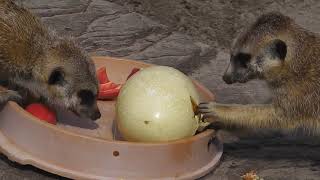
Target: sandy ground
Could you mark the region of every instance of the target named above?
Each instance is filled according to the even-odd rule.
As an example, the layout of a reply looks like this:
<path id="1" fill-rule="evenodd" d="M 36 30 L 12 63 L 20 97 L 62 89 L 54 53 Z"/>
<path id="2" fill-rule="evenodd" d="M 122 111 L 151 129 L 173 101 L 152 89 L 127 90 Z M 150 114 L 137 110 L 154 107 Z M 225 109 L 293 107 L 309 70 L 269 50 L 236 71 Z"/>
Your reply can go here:
<path id="1" fill-rule="evenodd" d="M 94 55 L 105 55 L 135 59 L 156 64 L 173 66 L 206 85 L 217 97 L 217 101 L 227 103 L 266 103 L 270 98 L 270 94 L 263 82 L 254 81 L 244 85 L 226 85 L 221 78 L 229 58 L 228 49 L 233 39 L 240 30 L 262 13 L 270 11 L 279 11 L 294 18 L 300 25 L 315 32 L 320 32 L 320 1 L 314 0 L 301 1 L 297 0 L 287 0 L 277 1 L 265 0 L 257 1 L 241 0 L 237 1 L 225 0 L 108 0 L 16 0 L 18 4 L 26 6 L 41 17 L 42 21 L 60 33 L 74 36 L 85 49 Z M 317 138 L 295 137 L 289 137 L 281 133 L 265 133 L 261 130 L 248 134 L 236 131 L 219 131 L 225 142 L 224 154 L 220 164 L 215 170 L 202 179 L 206 180 L 213 179 L 239 180 L 241 175 L 250 170 L 256 170 L 260 176 L 266 180 L 287 179 L 320 179 L 320 143 Z M 21 166 L 10 162 L 2 155 L 0 161 L 0 179 L 63 179 L 29 166 Z"/>

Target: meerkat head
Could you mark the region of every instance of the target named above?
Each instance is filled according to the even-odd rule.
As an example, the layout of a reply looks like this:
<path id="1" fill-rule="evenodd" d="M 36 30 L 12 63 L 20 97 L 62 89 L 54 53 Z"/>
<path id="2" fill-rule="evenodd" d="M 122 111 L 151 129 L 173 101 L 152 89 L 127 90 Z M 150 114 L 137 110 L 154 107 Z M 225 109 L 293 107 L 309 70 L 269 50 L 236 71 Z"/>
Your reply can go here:
<path id="1" fill-rule="evenodd" d="M 228 84 L 237 83 L 235 82 L 244 83 L 253 79 L 263 79 L 274 78 L 274 76 L 280 76 L 282 70 L 285 65 L 288 58 L 286 58 L 288 53 L 287 34 L 288 27 L 291 23 L 291 19 L 279 13 L 272 12 L 261 16 L 257 19 L 255 23 L 242 33 L 236 39 L 231 49 L 230 62 L 223 76 L 223 80 Z"/>
<path id="2" fill-rule="evenodd" d="M 37 87 L 42 87 L 37 91 L 46 102 L 50 105 L 56 105 L 56 107 L 61 107 L 70 110 L 80 117 L 89 118 L 93 120 L 99 119 L 101 116 L 97 103 L 98 85 L 94 63 L 86 54 L 71 41 L 60 39 L 53 44 L 47 51 L 41 66 L 37 71 L 40 74 L 36 75 L 38 83 Z"/>

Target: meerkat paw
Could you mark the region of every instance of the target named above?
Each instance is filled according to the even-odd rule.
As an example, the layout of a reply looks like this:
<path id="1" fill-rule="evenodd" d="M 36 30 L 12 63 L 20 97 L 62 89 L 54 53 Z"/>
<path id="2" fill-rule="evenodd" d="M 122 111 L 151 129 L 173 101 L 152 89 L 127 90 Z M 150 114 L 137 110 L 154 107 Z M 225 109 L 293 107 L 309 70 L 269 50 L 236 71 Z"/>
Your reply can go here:
<path id="1" fill-rule="evenodd" d="M 197 114 L 202 114 L 202 118 L 205 119 L 209 118 L 216 117 L 215 108 L 216 103 L 211 101 L 212 102 L 204 102 L 199 104 L 197 108 Z"/>
<path id="2" fill-rule="evenodd" d="M 17 92 L 12 90 L 3 90 L 5 91 L 0 91 L 0 104 L 4 104 L 8 102 L 9 101 L 13 101 L 19 103 L 21 103 L 22 99 L 21 95 Z"/>

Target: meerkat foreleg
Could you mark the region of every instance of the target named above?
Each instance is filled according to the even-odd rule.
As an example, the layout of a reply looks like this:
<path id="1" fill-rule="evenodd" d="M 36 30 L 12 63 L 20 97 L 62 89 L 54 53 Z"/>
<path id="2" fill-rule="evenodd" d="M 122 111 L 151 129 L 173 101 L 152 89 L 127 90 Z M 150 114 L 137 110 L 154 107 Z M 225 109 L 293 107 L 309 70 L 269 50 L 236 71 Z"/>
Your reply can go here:
<path id="1" fill-rule="evenodd" d="M 263 105 L 255 104 L 246 105 L 234 104 L 221 104 L 213 102 L 208 102 L 206 103 L 200 103 L 198 107 L 198 113 L 203 114 L 203 118 L 207 119 L 211 117 L 217 118 L 217 121 L 221 121 L 223 123 L 227 126 L 236 126 L 248 128 L 275 128 L 273 129 L 284 127 L 288 128 L 288 123 L 284 120 L 280 118 L 282 116 L 276 110 L 272 104 Z"/>

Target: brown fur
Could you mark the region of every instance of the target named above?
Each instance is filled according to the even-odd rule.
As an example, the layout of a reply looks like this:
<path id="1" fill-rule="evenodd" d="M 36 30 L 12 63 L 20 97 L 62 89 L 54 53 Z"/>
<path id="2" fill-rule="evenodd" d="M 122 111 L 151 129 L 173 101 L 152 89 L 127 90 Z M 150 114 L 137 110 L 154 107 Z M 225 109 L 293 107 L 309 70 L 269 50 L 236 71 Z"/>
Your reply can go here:
<path id="1" fill-rule="evenodd" d="M 197 109 L 207 117 L 217 117 L 217 119 L 227 125 L 234 125 L 247 128 L 266 128 L 279 129 L 292 132 L 298 129 L 303 129 L 305 133 L 315 134 L 319 133 L 320 125 L 320 36 L 305 29 L 296 24 L 292 19 L 279 13 L 273 12 L 260 16 L 255 23 L 248 27 L 248 29 L 237 38 L 231 50 L 231 57 L 240 52 L 244 52 L 252 55 L 248 66 L 258 69 L 250 78 L 246 77 L 243 82 L 256 78 L 266 80 L 274 96 L 271 104 L 263 105 L 252 104 L 248 105 L 239 105 L 221 104 L 213 102 L 201 103 Z M 277 39 L 283 41 L 287 46 L 286 58 L 282 61 L 274 55 L 265 51 L 270 43 Z M 231 69 L 228 73 L 232 73 Z"/>
<path id="2" fill-rule="evenodd" d="M 10 0 L 0 0 L 0 76 L 1 82 L 9 83 L 11 88 L 26 90 L 29 96 L 33 96 L 37 99 L 41 99 L 50 106 L 59 106 L 70 110 L 81 116 L 93 119 L 100 117 L 95 98 L 91 104 L 82 105 L 81 101 L 85 98 L 89 97 L 79 97 L 79 91 L 86 91 L 92 94 L 94 99 L 98 91 L 98 82 L 96 76 L 94 63 L 81 48 L 76 45 L 71 38 L 62 38 L 42 24 L 39 19 L 26 9 L 18 6 Z M 0 103 L 3 104 L 10 100 L 20 101 L 22 96 L 12 89 L 7 91 L 4 90 L 0 91 Z M 59 72 L 55 79 L 60 81 L 53 84 L 49 83 L 54 71 Z"/>

